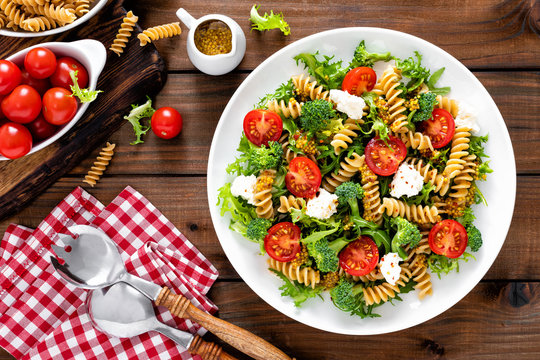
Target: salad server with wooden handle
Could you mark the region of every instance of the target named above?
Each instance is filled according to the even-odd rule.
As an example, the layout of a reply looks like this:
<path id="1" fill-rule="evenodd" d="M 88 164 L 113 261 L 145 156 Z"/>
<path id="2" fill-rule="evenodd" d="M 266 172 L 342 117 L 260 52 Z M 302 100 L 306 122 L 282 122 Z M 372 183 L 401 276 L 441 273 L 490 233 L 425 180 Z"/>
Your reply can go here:
<path id="1" fill-rule="evenodd" d="M 173 293 L 169 288 L 161 286 L 128 273 L 121 258 L 115 243 L 102 231 L 89 225 L 76 225 L 68 228 L 69 232 L 76 235 L 75 240 L 72 235 L 58 234 L 65 247 L 52 245 L 53 250 L 62 261 L 51 256 L 51 262 L 60 276 L 68 282 L 78 287 L 88 289 L 99 289 L 122 282 L 130 285 L 139 291 L 158 305 L 164 306 L 170 310 L 172 314 L 198 323 L 224 341 L 257 360 L 291 360 L 291 358 L 277 348 L 261 338 L 244 329 L 213 316 L 195 307 L 188 299 L 181 295 Z"/>
<path id="2" fill-rule="evenodd" d="M 119 283 L 106 288 L 93 290 L 87 298 L 86 305 L 89 316 L 93 325 L 102 332 L 111 336 L 122 338 L 127 338 L 135 336 L 151 331 L 156 331 L 166 336 L 193 354 L 200 355 L 203 360 L 237 360 L 235 358 L 223 351 L 221 347 L 213 343 L 204 341 L 201 337 L 169 326 L 157 320 L 152 303 L 148 298 L 132 287 L 124 283 Z"/>

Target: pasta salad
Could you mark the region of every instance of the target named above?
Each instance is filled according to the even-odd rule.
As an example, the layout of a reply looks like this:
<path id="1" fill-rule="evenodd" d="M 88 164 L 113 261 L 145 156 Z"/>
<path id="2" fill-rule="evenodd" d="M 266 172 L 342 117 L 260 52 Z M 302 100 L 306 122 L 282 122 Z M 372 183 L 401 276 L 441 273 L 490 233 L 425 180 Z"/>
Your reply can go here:
<path id="1" fill-rule="evenodd" d="M 337 309 L 362 317 L 375 317 L 377 306 L 400 299 L 399 294 L 416 291 L 420 299 L 433 294 L 431 275 L 440 276 L 459 269 L 459 261 L 467 261 L 482 247 L 482 236 L 474 224 L 475 217 L 471 205 L 487 203 L 477 186 L 491 171 L 484 149 L 488 136 L 480 136 L 473 106 L 449 97 L 450 88 L 436 86 L 445 68 L 433 72 L 422 65 L 422 56 L 417 51 L 410 58 L 400 59 L 389 53 L 371 53 L 361 40 L 349 64 L 318 53 L 301 53 L 293 58 L 308 71 L 288 79 L 273 93 L 265 95 L 245 116 L 236 160 L 226 167 L 232 179 L 219 189 L 218 202 L 223 217 L 228 212 L 231 217 L 230 228 L 259 245 L 261 254 L 267 257 L 268 268 L 283 280 L 282 296 L 290 296 L 296 307 L 327 290 Z M 381 64 L 386 68 L 378 74 L 376 70 Z"/>

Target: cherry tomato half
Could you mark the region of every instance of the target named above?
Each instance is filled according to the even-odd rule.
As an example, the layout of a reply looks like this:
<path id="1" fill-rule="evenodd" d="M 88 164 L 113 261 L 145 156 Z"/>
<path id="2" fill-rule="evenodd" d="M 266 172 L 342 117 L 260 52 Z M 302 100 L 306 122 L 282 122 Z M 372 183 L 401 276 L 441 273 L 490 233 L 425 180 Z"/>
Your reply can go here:
<path id="1" fill-rule="evenodd" d="M 34 140 L 37 141 L 46 139 L 50 137 L 55 134 L 58 128 L 57 126 L 53 125 L 46 121 L 42 115 L 39 115 L 35 120 L 30 123 L 26 125 L 30 131 Z"/>
<path id="2" fill-rule="evenodd" d="M 75 115 L 77 111 L 77 100 L 73 97 L 71 92 L 64 88 L 56 87 L 48 90 L 43 97 L 43 110 L 42 108 L 43 115 L 46 121 L 54 125 L 62 125 L 70 121 Z"/>
<path id="3" fill-rule="evenodd" d="M 55 72 L 57 64 L 56 55 L 50 50 L 42 47 L 38 47 L 30 50 L 26 55 L 24 61 L 24 66 L 31 76 L 37 79 L 43 79 L 51 76 Z"/>
<path id="4" fill-rule="evenodd" d="M 70 71 L 77 71 L 77 81 L 80 88 L 85 88 L 88 86 L 89 78 L 88 73 L 85 67 L 78 61 L 71 57 L 63 57 L 58 59 L 56 68 L 50 79 L 51 83 L 54 87 L 62 87 L 70 90 L 70 85 L 73 85 L 73 82 L 70 76 Z"/>
<path id="5" fill-rule="evenodd" d="M 301 232 L 300 228 L 296 225 L 290 222 L 281 222 L 271 227 L 264 239 L 264 247 L 269 256 L 278 261 L 283 262 L 288 262 L 294 259 L 297 253 L 300 252 L 301 248 L 300 240 Z"/>
<path id="6" fill-rule="evenodd" d="M 276 141 L 280 138 L 283 128 L 282 118 L 274 111 L 257 109 L 247 113 L 244 119 L 243 126 L 244 132 L 248 140 L 256 146 L 266 145 L 267 147 L 269 141 Z"/>
<path id="7" fill-rule="evenodd" d="M 0 95 L 8 95 L 11 91 L 21 83 L 21 71 L 17 65 L 12 62 L 8 60 L 0 60 Z"/>
<path id="8" fill-rule="evenodd" d="M 430 137 L 433 148 L 441 148 L 448 144 L 452 139 L 455 132 L 455 123 L 451 114 L 443 109 L 437 108 L 432 111 L 432 118 L 419 124 L 419 128 L 422 132 Z"/>
<path id="9" fill-rule="evenodd" d="M 468 236 L 465 228 L 458 222 L 451 219 L 439 221 L 430 231 L 428 238 L 429 246 L 434 253 L 445 256 L 449 258 L 459 258 L 464 252 L 468 243 Z"/>
<path id="10" fill-rule="evenodd" d="M 407 154 L 407 150 L 405 144 L 400 139 L 393 136 L 389 136 L 386 143 L 377 136 L 369 141 L 365 149 L 365 158 L 367 166 L 375 173 L 382 176 L 387 176 L 395 173 L 397 170 L 400 164 L 405 158 Z"/>
<path id="11" fill-rule="evenodd" d="M 19 85 L 6 97 L 2 101 L 1 106 L 3 114 L 12 121 L 19 123 L 28 123 L 34 120 L 39 114 L 41 110 L 41 98 L 38 92 L 33 88 L 27 85 Z"/>
<path id="12" fill-rule="evenodd" d="M 309 198 L 313 198 L 317 192 L 320 186 L 322 178 L 320 170 L 316 163 L 306 157 L 299 156 L 290 161 L 289 170 L 285 177 L 286 187 L 292 194 L 298 197 Z"/>
<path id="13" fill-rule="evenodd" d="M 183 122 L 182 118 L 179 112 L 173 108 L 169 107 L 163 107 L 156 110 L 153 115 L 151 119 L 151 127 L 154 133 L 159 137 L 165 139 L 169 139 L 173 138 L 179 134 L 182 130 Z"/>
<path id="14" fill-rule="evenodd" d="M 0 127 L 0 154 L 10 159 L 16 159 L 25 155 L 32 149 L 32 137 L 29 130 L 24 126 L 18 123 L 8 122 Z"/>
<path id="15" fill-rule="evenodd" d="M 343 81 L 342 86 L 342 90 L 347 92 L 353 95 L 359 96 L 368 91 L 372 90 L 375 84 L 377 79 L 376 74 L 374 70 L 368 67 L 358 67 L 349 71 L 346 75 Z"/>
<path id="16" fill-rule="evenodd" d="M 22 77 L 21 78 L 21 84 L 24 84 L 33 87 L 39 94 L 41 97 L 50 87 L 51 89 L 51 85 L 48 79 L 38 79 L 34 78 L 30 75 L 26 69 L 23 69 L 21 72 Z"/>
<path id="17" fill-rule="evenodd" d="M 369 237 L 364 235 L 358 239 L 350 243 L 340 252 L 339 257 L 340 267 L 346 272 L 354 276 L 362 276 L 371 272 L 376 266 L 379 260 L 379 251 L 377 246 L 373 240 Z"/>

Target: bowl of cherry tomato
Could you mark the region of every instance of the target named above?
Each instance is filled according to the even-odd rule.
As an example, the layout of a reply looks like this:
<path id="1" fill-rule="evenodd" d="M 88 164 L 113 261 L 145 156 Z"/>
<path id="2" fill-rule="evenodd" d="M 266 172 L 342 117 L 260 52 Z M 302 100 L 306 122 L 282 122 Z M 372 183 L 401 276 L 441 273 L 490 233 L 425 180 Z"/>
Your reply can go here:
<path id="1" fill-rule="evenodd" d="M 80 88 L 96 89 L 97 81 L 106 61 L 106 49 L 99 41 L 86 39 L 68 43 L 58 42 L 45 43 L 30 47 L 0 61 L 0 160 L 16 159 L 40 150 L 53 143 L 71 129 L 87 110 L 89 103 L 80 103 L 72 93 L 71 87 L 73 83 L 70 72 L 77 71 L 77 81 Z"/>

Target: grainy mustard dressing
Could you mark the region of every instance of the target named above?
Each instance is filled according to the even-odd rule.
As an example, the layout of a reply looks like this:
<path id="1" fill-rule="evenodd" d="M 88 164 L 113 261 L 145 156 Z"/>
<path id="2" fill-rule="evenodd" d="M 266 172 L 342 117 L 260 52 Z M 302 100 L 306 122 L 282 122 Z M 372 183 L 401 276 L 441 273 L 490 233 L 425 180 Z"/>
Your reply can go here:
<path id="1" fill-rule="evenodd" d="M 198 26 L 194 34 L 194 41 L 198 50 L 207 55 L 212 55 L 225 54 L 231 52 L 232 48 L 232 33 L 229 27 L 224 22 L 217 20 L 211 20 L 205 22 Z"/>

